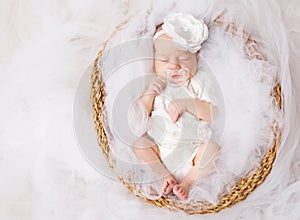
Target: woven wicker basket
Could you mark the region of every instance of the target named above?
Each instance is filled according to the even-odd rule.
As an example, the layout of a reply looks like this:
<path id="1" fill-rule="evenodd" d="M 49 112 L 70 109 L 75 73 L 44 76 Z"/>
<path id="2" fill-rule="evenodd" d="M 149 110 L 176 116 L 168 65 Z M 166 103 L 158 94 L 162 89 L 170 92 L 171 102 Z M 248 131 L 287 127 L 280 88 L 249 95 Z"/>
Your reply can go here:
<path id="1" fill-rule="evenodd" d="M 273 145 L 268 147 L 268 149 L 261 162 L 260 167 L 254 170 L 247 176 L 239 180 L 231 190 L 229 193 L 223 195 L 218 204 L 217 205 L 202 201 L 185 204 L 177 200 L 171 199 L 166 197 L 162 197 L 156 200 L 150 200 L 146 198 L 136 190 L 135 184 L 126 183 L 122 177 L 117 177 L 125 186 L 127 188 L 138 196 L 143 198 L 147 202 L 151 203 L 159 207 L 167 207 L 171 209 L 180 209 L 189 214 L 197 214 L 216 213 L 225 208 L 231 207 L 233 205 L 242 201 L 257 187 L 262 184 L 270 172 L 280 143 L 281 131 L 276 120 L 273 123 L 273 128 L 274 138 Z M 90 97 L 92 106 L 94 123 L 97 135 L 98 143 L 102 150 L 104 156 L 108 159 L 110 155 L 110 147 L 107 140 L 107 136 L 105 132 L 104 125 L 106 119 L 103 113 L 104 107 L 104 101 L 106 94 L 104 87 L 104 83 L 102 80 L 102 74 L 98 65 L 99 60 L 108 42 L 113 36 L 127 22 L 123 22 L 105 43 L 102 50 L 98 54 L 94 62 L 91 78 L 90 91 Z M 212 24 L 223 28 L 223 30 L 229 35 L 233 37 L 239 37 L 244 39 L 244 49 L 245 53 L 249 59 L 267 60 L 267 59 L 257 42 L 245 31 L 239 31 L 234 22 L 226 23 L 225 21 L 224 14 L 220 14 L 213 22 Z M 282 111 L 282 102 L 281 87 L 278 82 L 274 87 L 273 91 L 271 95 L 275 98 L 274 107 Z M 111 164 L 108 165 L 113 168 Z"/>

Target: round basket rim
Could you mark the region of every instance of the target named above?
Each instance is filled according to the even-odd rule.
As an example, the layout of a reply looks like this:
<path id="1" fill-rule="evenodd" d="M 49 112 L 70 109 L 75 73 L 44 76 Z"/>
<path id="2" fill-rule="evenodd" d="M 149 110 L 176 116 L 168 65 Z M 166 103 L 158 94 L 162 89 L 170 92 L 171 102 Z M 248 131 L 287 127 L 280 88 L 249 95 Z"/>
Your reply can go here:
<path id="1" fill-rule="evenodd" d="M 246 199 L 249 194 L 262 184 L 271 171 L 280 144 L 281 134 L 281 129 L 275 119 L 273 122 L 273 133 L 274 137 L 272 146 L 269 147 L 261 162 L 259 167 L 255 169 L 247 176 L 239 180 L 231 190 L 229 193 L 223 195 L 218 204 L 212 204 L 208 202 L 195 203 L 191 204 L 187 203 L 182 203 L 178 200 L 171 199 L 167 197 L 163 197 L 153 200 L 147 198 L 137 191 L 135 185 L 128 183 L 121 177 L 117 177 L 127 189 L 136 194 L 136 196 L 141 197 L 147 202 L 155 205 L 159 207 L 167 207 L 171 209 L 180 209 L 189 214 L 197 214 L 216 213 L 224 209 L 232 206 Z M 98 144 L 112 169 L 113 165 L 109 163 L 110 146 L 109 145 L 103 123 L 106 117 L 103 113 L 104 109 L 104 101 L 106 94 L 104 87 L 104 83 L 102 80 L 102 73 L 98 64 L 99 60 L 109 41 L 129 20 L 129 19 L 120 24 L 106 41 L 94 61 L 90 84 L 90 100 L 92 107 L 94 124 L 97 136 Z M 217 18 L 213 19 L 213 24 L 220 27 L 223 27 L 224 32 L 232 36 L 237 36 L 245 39 L 244 49 L 249 59 L 268 60 L 261 50 L 256 40 L 253 39 L 245 30 L 239 31 L 235 23 L 225 21 L 225 11 L 223 11 Z M 273 89 L 272 95 L 275 100 L 275 106 L 282 112 L 282 102 L 281 85 L 277 80 Z M 255 53 L 252 52 L 254 48 Z"/>

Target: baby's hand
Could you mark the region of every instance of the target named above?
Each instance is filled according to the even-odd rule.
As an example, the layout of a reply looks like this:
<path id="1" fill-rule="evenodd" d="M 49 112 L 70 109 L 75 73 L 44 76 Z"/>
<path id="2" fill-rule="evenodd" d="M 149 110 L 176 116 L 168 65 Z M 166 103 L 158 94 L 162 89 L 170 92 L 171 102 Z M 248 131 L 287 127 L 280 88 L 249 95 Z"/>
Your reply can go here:
<path id="1" fill-rule="evenodd" d="M 174 124 L 175 123 L 178 121 L 179 117 L 182 113 L 186 111 L 186 100 L 184 99 L 175 99 L 168 105 L 168 109 L 167 110 L 170 117 Z"/>
<path id="2" fill-rule="evenodd" d="M 165 89 L 166 85 L 167 82 L 165 78 L 161 77 L 157 77 L 149 86 L 145 93 L 147 94 L 151 94 L 155 95 L 155 96 L 159 94 Z"/>

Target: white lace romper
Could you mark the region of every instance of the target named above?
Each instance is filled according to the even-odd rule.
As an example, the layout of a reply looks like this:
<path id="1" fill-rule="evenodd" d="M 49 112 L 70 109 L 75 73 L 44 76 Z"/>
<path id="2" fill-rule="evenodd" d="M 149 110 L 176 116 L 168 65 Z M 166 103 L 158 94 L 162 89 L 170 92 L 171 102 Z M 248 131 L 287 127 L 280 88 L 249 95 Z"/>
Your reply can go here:
<path id="1" fill-rule="evenodd" d="M 167 108 L 170 102 L 175 99 L 188 98 L 197 98 L 197 99 L 210 102 L 210 100 L 205 90 L 199 81 L 198 81 L 194 75 L 185 85 L 178 87 L 167 86 L 163 93 L 157 96 L 154 101 L 152 114 L 149 120 L 148 134 L 152 137 L 158 146 L 160 151 L 160 157 L 165 166 L 179 179 L 183 177 L 189 171 L 192 166 L 192 161 L 194 158 L 200 145 L 205 141 L 209 140 L 211 136 L 210 122 L 206 121 L 200 120 L 190 113 L 186 112 L 182 114 L 176 123 L 172 122 L 167 112 Z"/>

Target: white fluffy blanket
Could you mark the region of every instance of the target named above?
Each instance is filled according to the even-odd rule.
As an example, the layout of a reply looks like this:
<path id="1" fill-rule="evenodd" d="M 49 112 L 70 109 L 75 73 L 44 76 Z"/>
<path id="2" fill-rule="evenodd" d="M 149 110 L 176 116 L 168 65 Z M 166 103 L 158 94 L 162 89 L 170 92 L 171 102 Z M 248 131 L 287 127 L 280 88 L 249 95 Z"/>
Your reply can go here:
<path id="1" fill-rule="evenodd" d="M 81 77 L 89 72 L 88 68 L 104 41 L 118 24 L 138 9 L 159 7 L 161 17 L 174 6 L 174 1 L 144 1 L 139 3 L 132 1 L 51 1 L 41 2 L 34 0 L 23 2 L 15 0 L 8 2 L 0 1 L 1 48 L 0 59 L 1 70 L 0 79 L 1 112 L 0 139 L 0 166 L 1 172 L 0 193 L 2 200 L 0 204 L 0 219 L 121 219 L 152 219 L 156 217 L 166 219 L 199 219 L 199 216 L 187 216 L 183 213 L 174 213 L 145 203 L 130 193 L 119 182 L 110 180 L 105 162 L 97 162 L 101 154 L 95 142 L 90 140 L 94 133 L 88 98 L 89 92 L 88 77 Z M 299 8 L 299 3 L 295 1 L 272 1 L 267 0 L 254 2 L 244 1 L 210 1 L 210 7 L 229 8 L 236 12 L 232 17 L 262 41 L 272 56 L 272 63 L 278 71 L 278 78 L 281 83 L 284 96 L 285 115 L 284 128 L 281 145 L 272 171 L 264 183 L 258 188 L 243 202 L 218 214 L 200 217 L 204 219 L 280 219 L 298 219 L 300 214 L 297 210 L 300 203 L 299 184 L 299 102 L 299 67 L 300 19 L 296 13 Z M 203 54 L 208 61 L 211 56 L 210 69 L 217 72 L 221 65 L 211 65 L 218 61 L 211 58 L 225 59 L 232 62 L 238 57 L 233 50 L 229 56 L 208 50 Z M 195 11 L 209 1 L 177 1 L 177 9 L 190 11 L 199 14 Z M 240 175 L 246 171 L 243 167 L 234 167 L 234 163 L 245 163 L 244 159 L 239 157 L 232 161 L 223 163 Z M 77 145 L 77 137 L 81 149 L 93 165 L 105 175 L 101 175 L 86 162 Z M 255 131 L 256 125 L 254 121 L 244 129 Z M 248 155 L 250 147 L 241 149 L 241 155 Z M 252 98 L 258 95 L 251 93 L 247 102 L 257 103 Z M 87 120 L 75 120 L 75 130 L 72 116 Z M 249 146 L 252 142 L 245 141 L 242 146 Z M 237 88 L 245 88 L 245 85 L 237 84 Z M 226 73 L 237 73 L 225 68 Z M 241 114 L 241 109 L 234 109 L 237 114 Z M 224 82 L 219 85 L 228 85 L 223 77 Z M 235 121 L 229 117 L 227 121 Z M 237 124 L 233 129 L 241 126 Z M 253 137 L 261 133 L 256 132 Z M 73 103 L 75 97 L 73 115 Z M 212 14 L 202 14 L 208 16 Z"/>

